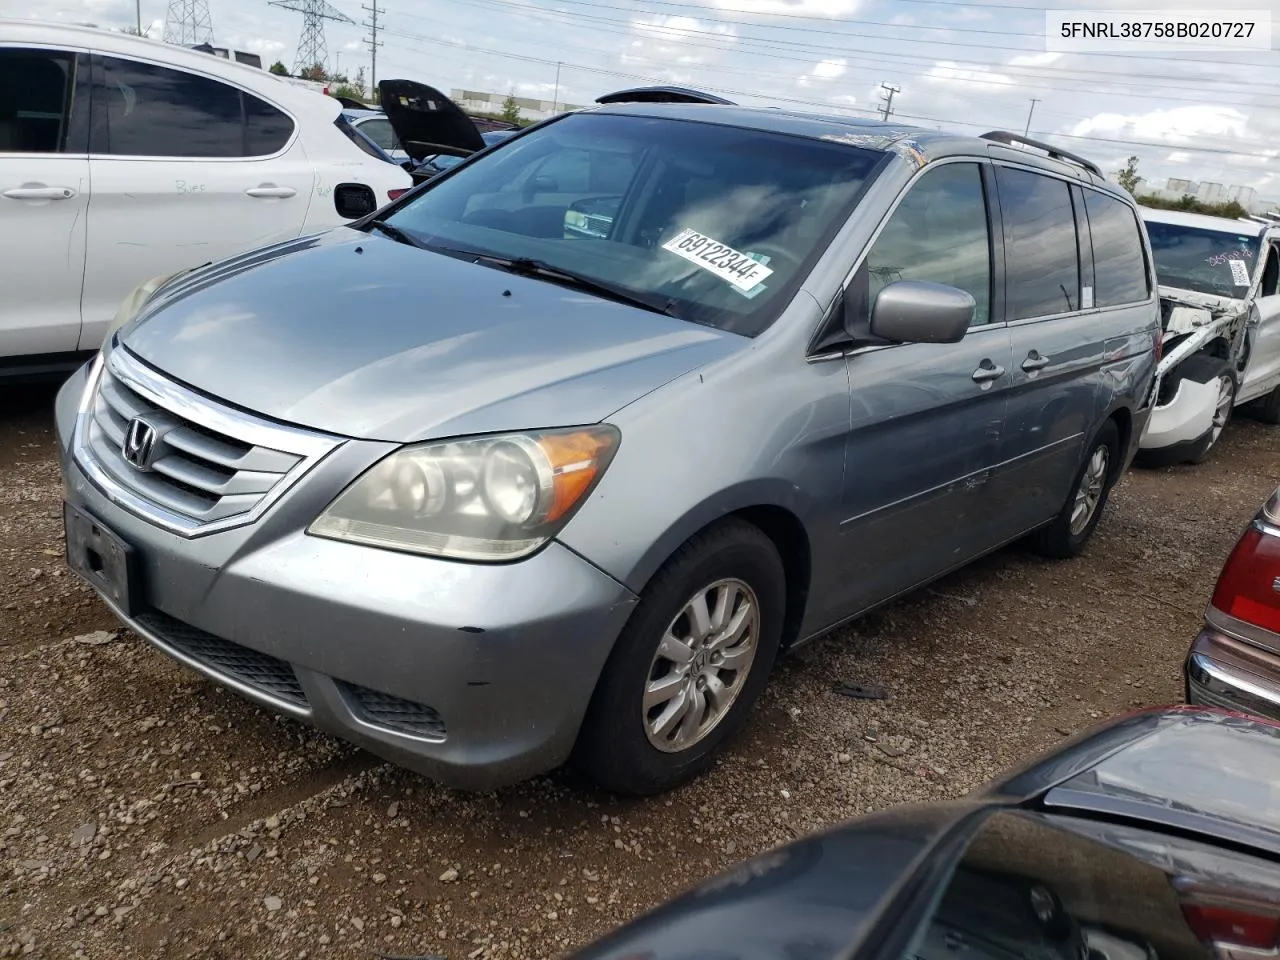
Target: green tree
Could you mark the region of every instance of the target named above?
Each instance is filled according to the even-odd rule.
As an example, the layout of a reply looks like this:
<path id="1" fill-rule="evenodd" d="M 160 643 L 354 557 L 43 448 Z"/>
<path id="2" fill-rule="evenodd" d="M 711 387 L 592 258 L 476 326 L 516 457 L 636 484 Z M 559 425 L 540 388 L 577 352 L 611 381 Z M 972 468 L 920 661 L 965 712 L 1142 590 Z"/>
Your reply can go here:
<path id="1" fill-rule="evenodd" d="M 1137 188 L 1142 179 L 1137 172 L 1138 157 L 1130 156 L 1122 170 L 1116 172 L 1117 180 L 1120 186 L 1132 195 L 1136 195 Z"/>
<path id="2" fill-rule="evenodd" d="M 501 118 L 509 123 L 517 123 L 521 120 L 520 113 L 520 107 L 515 96 L 514 91 L 510 91 L 503 103 Z"/>
<path id="3" fill-rule="evenodd" d="M 317 82 L 323 82 L 326 78 L 326 73 L 323 65 L 317 63 L 301 71 L 299 75 L 302 79 Z"/>
<path id="4" fill-rule="evenodd" d="M 273 75 L 288 77 L 289 73 L 288 69 L 283 62 L 278 60 L 270 66 L 269 70 Z"/>

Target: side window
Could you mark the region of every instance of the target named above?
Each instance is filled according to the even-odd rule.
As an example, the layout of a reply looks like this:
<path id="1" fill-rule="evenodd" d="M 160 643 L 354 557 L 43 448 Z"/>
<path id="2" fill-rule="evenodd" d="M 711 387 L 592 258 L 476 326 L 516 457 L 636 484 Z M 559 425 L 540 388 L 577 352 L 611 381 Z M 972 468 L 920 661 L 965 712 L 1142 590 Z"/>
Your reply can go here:
<path id="1" fill-rule="evenodd" d="M 1136 217 L 1128 205 L 1117 199 L 1086 188 L 1084 192 L 1086 212 L 1092 241 L 1094 264 L 1094 304 L 1100 308 L 1144 301 L 1150 294 L 1150 285 L 1145 255 Z"/>
<path id="2" fill-rule="evenodd" d="M 1272 297 L 1280 295 L 1280 246 L 1273 242 L 1267 248 L 1259 295 L 1261 297 Z"/>
<path id="3" fill-rule="evenodd" d="M 1080 273 L 1075 221 L 1068 185 L 1064 181 L 1017 169 L 997 167 L 997 178 L 1003 222 L 1006 269 L 1007 317 L 1010 321 L 1065 313 L 1079 309 Z"/>
<path id="4" fill-rule="evenodd" d="M 869 252 L 866 261 L 870 304 L 885 285 L 900 280 L 923 280 L 950 285 L 969 292 L 976 301 L 974 325 L 990 322 L 991 276 L 990 243 L 986 205 L 979 164 L 955 163 L 942 166 L 924 175 L 900 203 Z"/>
<path id="5" fill-rule="evenodd" d="M 367 136 L 382 149 L 389 151 L 399 149 L 399 145 L 390 122 L 384 119 L 376 118 L 362 122 L 358 127 L 359 131 Z"/>
<path id="6" fill-rule="evenodd" d="M 245 124 L 245 156 L 252 157 L 268 156 L 277 153 L 287 144 L 294 131 L 294 124 L 291 118 L 272 105 L 250 94 L 243 93 Z"/>
<path id="7" fill-rule="evenodd" d="M 213 79 L 165 67 L 117 58 L 103 57 L 102 86 L 95 91 L 95 107 L 101 101 L 105 130 L 95 125 L 94 152 L 122 156 L 208 158 L 248 156 L 244 107 L 240 90 Z M 278 121 L 263 117 L 259 116 L 254 125 L 256 131 L 279 129 Z"/>
<path id="8" fill-rule="evenodd" d="M 74 56 L 68 53 L 30 49 L 4 48 L 0 50 L 0 153 L 55 153 L 64 151 L 69 126 Z"/>

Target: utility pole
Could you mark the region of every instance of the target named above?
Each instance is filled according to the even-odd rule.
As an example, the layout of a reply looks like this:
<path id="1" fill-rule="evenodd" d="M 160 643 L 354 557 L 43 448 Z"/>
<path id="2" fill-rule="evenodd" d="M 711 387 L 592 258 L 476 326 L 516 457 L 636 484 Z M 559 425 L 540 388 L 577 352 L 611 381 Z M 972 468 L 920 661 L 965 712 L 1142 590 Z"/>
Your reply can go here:
<path id="1" fill-rule="evenodd" d="M 136 0 L 135 6 L 136 12 L 136 27 L 138 35 L 142 37 L 140 9 L 140 0 Z"/>
<path id="2" fill-rule="evenodd" d="M 901 87 L 882 82 L 881 86 L 882 92 L 879 97 L 884 102 L 884 106 L 880 109 L 882 116 L 882 122 L 887 122 L 892 110 L 892 101 L 895 94 L 901 91 Z"/>
<path id="3" fill-rule="evenodd" d="M 1026 124 L 1024 131 L 1024 137 L 1028 136 L 1031 121 L 1035 106 L 1040 100 L 1033 98 L 1030 101 L 1031 106 L 1030 107 Z"/>
<path id="4" fill-rule="evenodd" d="M 555 84 L 555 91 L 553 95 L 553 102 L 552 115 L 557 114 L 558 102 L 558 96 L 560 81 L 560 74 L 562 63 L 557 61 L 556 67 Z"/>
<path id="5" fill-rule="evenodd" d="M 370 36 L 363 41 L 369 47 L 371 54 L 371 77 L 370 90 L 372 98 L 378 102 L 377 59 L 377 50 L 383 44 L 378 39 L 378 18 L 380 14 L 385 14 L 385 9 L 378 6 L 378 0 L 372 0 L 370 5 L 361 8 L 370 14 L 370 19 L 363 24 L 370 30 Z"/>

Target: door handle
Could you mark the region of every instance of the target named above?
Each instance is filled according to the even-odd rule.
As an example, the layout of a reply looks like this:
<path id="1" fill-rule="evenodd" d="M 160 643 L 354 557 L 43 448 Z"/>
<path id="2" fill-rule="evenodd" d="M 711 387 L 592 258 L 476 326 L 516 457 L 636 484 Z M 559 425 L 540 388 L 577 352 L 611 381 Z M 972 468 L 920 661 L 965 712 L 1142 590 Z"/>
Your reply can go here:
<path id="1" fill-rule="evenodd" d="M 1041 355 L 1033 349 L 1021 365 L 1022 370 L 1028 372 L 1038 371 L 1046 366 L 1050 363 L 1050 359 Z"/>
<path id="2" fill-rule="evenodd" d="M 76 195 L 76 191 L 68 187 L 34 186 L 24 186 L 3 191 L 3 196 L 11 199 L 24 200 L 60 200 L 72 198 Z"/>
<path id="3" fill-rule="evenodd" d="M 977 383 L 984 383 L 996 380 L 1003 376 L 1006 371 L 1002 366 L 995 365 L 989 360 L 984 359 L 981 364 L 971 375 L 971 379 Z"/>
<path id="4" fill-rule="evenodd" d="M 256 198 L 275 198 L 280 199 L 294 197 L 297 192 L 294 188 L 286 186 L 277 186 L 273 184 L 263 184 L 256 187 L 246 189 L 245 192 L 248 196 Z"/>

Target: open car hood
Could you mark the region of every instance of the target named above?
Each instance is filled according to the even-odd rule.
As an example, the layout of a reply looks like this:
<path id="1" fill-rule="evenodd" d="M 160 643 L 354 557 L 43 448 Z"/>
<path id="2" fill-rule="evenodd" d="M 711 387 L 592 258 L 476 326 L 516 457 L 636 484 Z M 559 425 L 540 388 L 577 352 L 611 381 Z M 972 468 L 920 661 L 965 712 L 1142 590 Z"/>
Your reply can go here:
<path id="1" fill-rule="evenodd" d="M 688 88 L 673 86 L 652 86 L 618 91 L 598 97 L 595 102 L 599 104 L 638 103 L 691 103 L 729 105 L 734 105 L 732 101 L 710 94 Z"/>
<path id="2" fill-rule="evenodd" d="M 384 80 L 378 84 L 380 103 L 400 143 L 412 159 L 417 162 L 442 152 L 441 147 L 474 152 L 483 149 L 486 145 L 473 121 L 449 98 L 433 87 L 409 80 Z"/>

